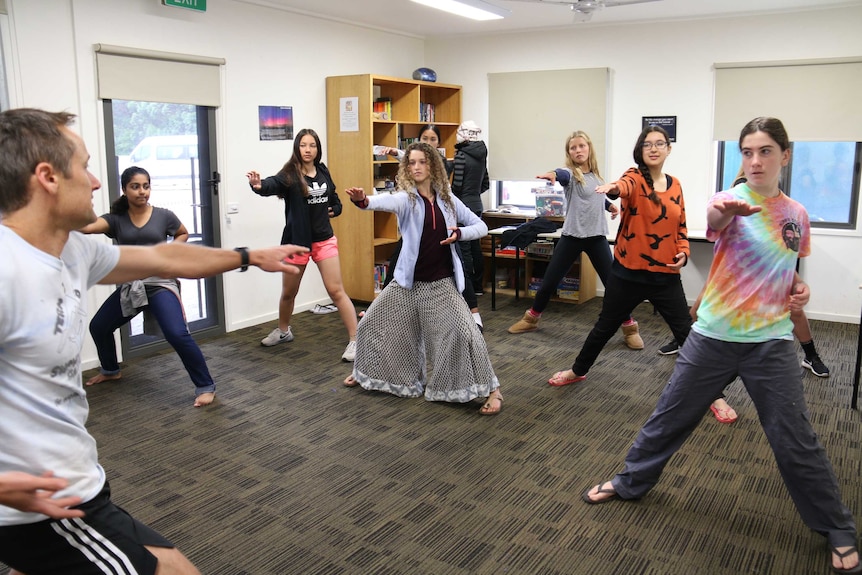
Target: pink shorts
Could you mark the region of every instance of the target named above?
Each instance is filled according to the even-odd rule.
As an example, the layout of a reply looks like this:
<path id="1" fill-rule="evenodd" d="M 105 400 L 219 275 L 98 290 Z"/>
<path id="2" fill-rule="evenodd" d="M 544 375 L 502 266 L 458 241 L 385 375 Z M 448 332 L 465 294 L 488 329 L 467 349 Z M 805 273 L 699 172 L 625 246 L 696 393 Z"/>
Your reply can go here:
<path id="1" fill-rule="evenodd" d="M 338 251 L 337 238 L 334 236 L 326 240 L 318 242 L 313 242 L 309 253 L 294 255 L 292 259 L 287 263 L 292 263 L 296 265 L 307 265 L 310 259 L 315 262 L 339 256 Z"/>

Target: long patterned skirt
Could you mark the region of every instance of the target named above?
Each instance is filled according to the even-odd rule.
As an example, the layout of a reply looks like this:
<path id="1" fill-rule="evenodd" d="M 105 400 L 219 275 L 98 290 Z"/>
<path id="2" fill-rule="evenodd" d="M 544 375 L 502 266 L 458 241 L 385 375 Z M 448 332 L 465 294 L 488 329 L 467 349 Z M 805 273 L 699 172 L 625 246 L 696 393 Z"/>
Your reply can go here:
<path id="1" fill-rule="evenodd" d="M 410 291 L 393 281 L 384 289 L 367 310 L 357 328 L 357 349 L 353 375 L 364 389 L 382 391 L 403 397 L 418 397 L 424 395 L 427 401 L 467 402 L 480 397 L 486 397 L 500 385 L 491 365 L 485 341 L 453 279 L 446 278 L 433 282 L 416 282 Z"/>

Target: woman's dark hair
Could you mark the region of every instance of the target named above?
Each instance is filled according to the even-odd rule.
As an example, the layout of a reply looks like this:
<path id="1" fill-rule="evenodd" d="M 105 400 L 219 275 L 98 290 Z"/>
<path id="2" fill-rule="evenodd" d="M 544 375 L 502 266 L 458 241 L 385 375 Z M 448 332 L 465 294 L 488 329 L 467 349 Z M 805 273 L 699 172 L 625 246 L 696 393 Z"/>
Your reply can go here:
<path id="1" fill-rule="evenodd" d="M 782 151 L 790 150 L 790 143 L 788 135 L 782 122 L 778 119 L 770 117 L 757 117 L 747 123 L 740 133 L 739 142 L 739 147 L 741 151 L 743 139 L 749 135 L 759 131 L 765 133 L 773 139 L 779 146 Z"/>
<path id="2" fill-rule="evenodd" d="M 420 139 L 425 132 L 430 130 L 434 132 L 437 136 L 438 142 L 442 143 L 442 138 L 441 133 L 439 129 L 436 125 L 432 124 L 427 124 L 420 129 L 419 134 Z"/>
<path id="3" fill-rule="evenodd" d="M 122 191 L 125 192 L 127 186 L 136 175 L 144 175 L 149 183 L 151 179 L 149 172 L 143 168 L 136 166 L 131 166 L 123 171 L 120 180 Z M 123 193 L 120 197 L 111 204 L 110 211 L 111 214 L 123 214 L 127 213 L 129 209 L 128 197 Z"/>
<path id="4" fill-rule="evenodd" d="M 302 129 L 295 136 L 292 156 L 284 165 L 278 174 L 283 176 L 287 184 L 298 183 L 302 186 L 303 192 L 303 196 L 308 196 L 308 190 L 305 181 L 302 169 L 302 162 L 300 148 L 301 141 L 305 135 L 309 135 L 313 137 L 317 147 L 317 153 L 314 159 L 314 166 L 319 165 L 322 157 L 322 148 L 318 134 L 313 129 Z"/>
<path id="5" fill-rule="evenodd" d="M 648 125 L 642 131 L 635 145 L 633 152 L 633 158 L 639 170 L 650 189 L 649 199 L 653 202 L 657 204 L 661 202 L 655 190 L 651 174 L 643 159 L 643 146 L 647 137 L 650 133 L 657 132 L 663 135 L 667 144 L 670 145 L 670 137 L 666 130 L 659 126 L 653 125 Z"/>

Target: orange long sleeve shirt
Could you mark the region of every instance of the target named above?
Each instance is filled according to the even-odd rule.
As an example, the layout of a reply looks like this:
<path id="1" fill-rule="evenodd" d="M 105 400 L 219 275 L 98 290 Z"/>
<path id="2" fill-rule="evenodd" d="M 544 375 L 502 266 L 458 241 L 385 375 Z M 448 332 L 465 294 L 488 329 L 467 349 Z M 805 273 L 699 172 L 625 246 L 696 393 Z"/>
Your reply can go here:
<path id="1" fill-rule="evenodd" d="M 687 230 L 684 200 L 681 185 L 676 178 L 669 177 L 671 182 L 666 192 L 657 193 L 661 203 L 656 204 L 649 199 L 650 189 L 639 170 L 631 167 L 616 183 L 621 199 L 621 220 L 614 251 L 615 259 L 627 269 L 679 274 L 678 270 L 667 267 L 678 253 L 683 252 L 688 259 L 690 252 Z"/>

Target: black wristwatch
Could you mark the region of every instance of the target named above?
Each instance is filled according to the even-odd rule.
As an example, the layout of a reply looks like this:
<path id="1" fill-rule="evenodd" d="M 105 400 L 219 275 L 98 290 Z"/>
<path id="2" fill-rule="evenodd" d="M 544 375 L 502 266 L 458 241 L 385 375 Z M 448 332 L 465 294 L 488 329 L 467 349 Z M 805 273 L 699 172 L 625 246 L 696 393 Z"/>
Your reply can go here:
<path id="1" fill-rule="evenodd" d="M 244 272 L 248 270 L 249 264 L 249 252 L 247 247 L 238 247 L 233 249 L 241 255 L 241 267 L 239 268 L 240 272 Z"/>

